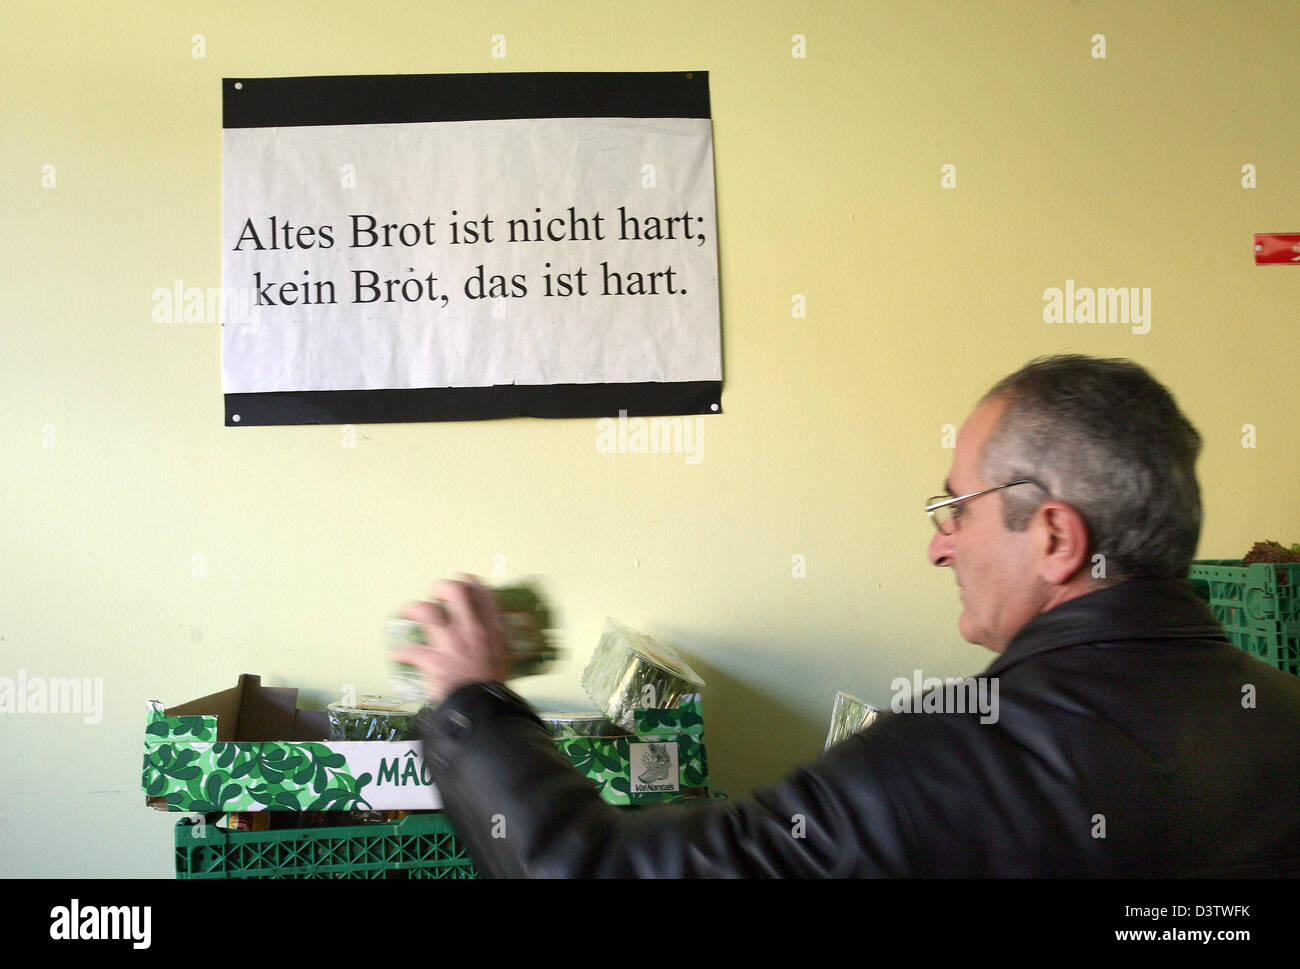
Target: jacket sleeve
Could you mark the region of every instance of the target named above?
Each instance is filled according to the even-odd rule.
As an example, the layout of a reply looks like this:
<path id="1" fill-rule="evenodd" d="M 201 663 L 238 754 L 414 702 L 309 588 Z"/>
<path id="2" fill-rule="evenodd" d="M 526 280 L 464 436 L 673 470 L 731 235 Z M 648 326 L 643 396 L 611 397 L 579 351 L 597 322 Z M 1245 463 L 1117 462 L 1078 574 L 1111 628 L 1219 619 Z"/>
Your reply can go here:
<path id="1" fill-rule="evenodd" d="M 780 877 L 900 876 L 913 873 L 906 820 L 897 813 L 882 778 L 870 772 L 863 736 L 851 738 L 813 766 L 795 771 L 784 782 L 736 802 L 717 800 L 627 811 L 602 801 L 593 783 L 574 768 L 525 702 L 501 684 L 486 683 L 465 687 L 419 717 L 425 756 L 453 826 L 483 874 L 498 877 Z"/>

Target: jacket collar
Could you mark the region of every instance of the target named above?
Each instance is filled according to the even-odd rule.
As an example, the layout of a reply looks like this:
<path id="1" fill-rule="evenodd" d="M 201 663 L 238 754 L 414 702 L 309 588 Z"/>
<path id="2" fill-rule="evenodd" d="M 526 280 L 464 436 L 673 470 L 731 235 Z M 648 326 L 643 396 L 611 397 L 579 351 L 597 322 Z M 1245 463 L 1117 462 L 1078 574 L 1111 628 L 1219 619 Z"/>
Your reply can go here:
<path id="1" fill-rule="evenodd" d="M 1212 639 L 1228 642 L 1225 633 L 1204 602 L 1193 591 L 1189 582 L 1183 579 L 1130 580 L 1068 601 L 1034 618 L 1012 639 L 1007 648 L 987 669 L 983 675 L 994 675 L 1028 657 L 1047 651 L 1085 643 L 1094 644 L 1132 640 L 1171 640 Z"/>

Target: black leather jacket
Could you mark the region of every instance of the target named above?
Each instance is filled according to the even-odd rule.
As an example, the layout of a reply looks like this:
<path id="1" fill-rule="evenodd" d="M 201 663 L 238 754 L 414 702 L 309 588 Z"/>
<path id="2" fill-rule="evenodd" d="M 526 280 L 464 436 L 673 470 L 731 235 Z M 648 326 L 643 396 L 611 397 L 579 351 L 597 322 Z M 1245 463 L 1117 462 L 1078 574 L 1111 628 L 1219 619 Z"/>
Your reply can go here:
<path id="1" fill-rule="evenodd" d="M 498 683 L 462 688 L 420 719 L 425 755 L 454 827 L 484 875 L 645 877 L 738 876 L 1221 876 L 1300 873 L 1300 678 L 1269 667 L 1232 647 L 1207 609 L 1183 581 L 1134 581 L 1071 600 L 1031 621 L 980 676 L 997 678 L 997 722 L 972 713 L 902 713 L 890 715 L 779 783 L 745 798 L 626 811 L 606 804 L 560 752 L 526 703 Z"/>

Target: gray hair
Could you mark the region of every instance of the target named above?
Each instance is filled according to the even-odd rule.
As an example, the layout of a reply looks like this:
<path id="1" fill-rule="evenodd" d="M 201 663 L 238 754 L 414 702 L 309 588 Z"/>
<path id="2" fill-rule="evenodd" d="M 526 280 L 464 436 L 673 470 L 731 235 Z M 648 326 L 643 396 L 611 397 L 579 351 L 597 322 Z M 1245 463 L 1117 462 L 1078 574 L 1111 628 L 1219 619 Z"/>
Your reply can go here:
<path id="1" fill-rule="evenodd" d="M 1201 518 L 1200 494 L 1194 467 L 1201 448 L 1201 436 L 1180 411 L 1170 393 L 1137 364 L 1126 360 L 1065 355 L 1039 358 L 995 385 L 981 402 L 1005 401 L 1007 405 L 984 448 L 979 471 L 989 484 L 1001 484 L 1023 478 L 1033 479 L 1039 487 L 1023 486 L 1002 491 L 1006 528 L 1022 531 L 1044 500 L 1057 499 L 1079 511 L 1088 528 L 1091 555 L 1103 555 L 1105 584 L 1124 579 L 1186 577 L 1199 537 Z"/>

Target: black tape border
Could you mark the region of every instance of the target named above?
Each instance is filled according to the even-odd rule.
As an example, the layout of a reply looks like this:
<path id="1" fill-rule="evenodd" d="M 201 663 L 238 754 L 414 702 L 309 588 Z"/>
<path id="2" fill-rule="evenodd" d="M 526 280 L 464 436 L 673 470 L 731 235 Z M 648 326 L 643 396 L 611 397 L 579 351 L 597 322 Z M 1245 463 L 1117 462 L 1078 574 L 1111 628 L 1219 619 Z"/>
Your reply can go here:
<path id="1" fill-rule="evenodd" d="M 707 71 L 683 72 L 581 72 L 391 75 L 358 75 L 264 78 L 223 78 L 223 128 L 240 128 L 555 118 L 621 117 L 638 118 L 711 118 Z"/>
<path id="2" fill-rule="evenodd" d="M 595 384 L 515 385 L 462 388 L 433 388 L 225 394 L 225 426 L 397 423 L 483 420 L 522 417 L 555 418 L 629 417 L 707 414 L 721 413 L 721 381 Z"/>

